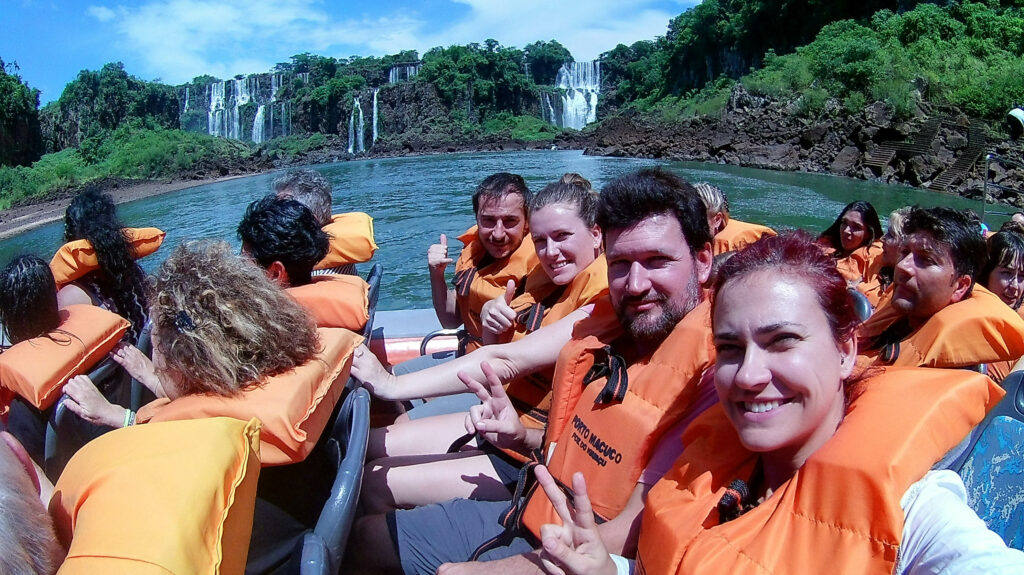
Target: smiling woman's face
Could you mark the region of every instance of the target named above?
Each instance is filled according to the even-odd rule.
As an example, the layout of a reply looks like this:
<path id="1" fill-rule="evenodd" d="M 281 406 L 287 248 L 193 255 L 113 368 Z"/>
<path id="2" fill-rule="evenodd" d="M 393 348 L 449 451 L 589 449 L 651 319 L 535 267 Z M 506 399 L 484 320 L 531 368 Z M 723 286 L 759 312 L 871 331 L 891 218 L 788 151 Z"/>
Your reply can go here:
<path id="1" fill-rule="evenodd" d="M 566 285 L 591 264 L 599 253 L 601 242 L 601 233 L 597 226 L 588 227 L 578 214 L 574 206 L 562 203 L 556 203 L 542 207 L 530 215 L 530 232 L 539 261 L 554 284 L 559 285 Z"/>
<path id="2" fill-rule="evenodd" d="M 843 381 L 852 371 L 855 347 L 852 341 L 837 345 L 826 316 L 813 289 L 798 275 L 773 272 L 754 272 L 726 283 L 718 294 L 713 322 L 717 353 L 715 383 L 722 405 L 745 447 L 756 452 L 768 452 L 802 462 L 833 435 L 844 413 Z"/>

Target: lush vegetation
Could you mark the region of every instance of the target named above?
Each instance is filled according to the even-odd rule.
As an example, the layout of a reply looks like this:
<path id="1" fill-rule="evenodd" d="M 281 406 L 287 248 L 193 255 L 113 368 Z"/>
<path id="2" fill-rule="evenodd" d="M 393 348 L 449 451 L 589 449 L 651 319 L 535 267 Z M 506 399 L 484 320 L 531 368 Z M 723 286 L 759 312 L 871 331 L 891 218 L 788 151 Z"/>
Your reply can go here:
<path id="1" fill-rule="evenodd" d="M 43 151 L 38 115 L 39 91 L 29 87 L 18 74 L 19 69 L 16 63 L 7 64 L 0 57 L 0 166 L 9 165 L 26 165 L 38 159 Z"/>
<path id="2" fill-rule="evenodd" d="M 0 210 L 30 198 L 43 197 L 54 191 L 79 186 L 94 180 L 111 177 L 126 178 L 157 178 L 219 165 L 231 160 L 244 158 L 254 154 L 254 147 L 243 142 L 176 130 L 133 128 L 126 125 L 111 132 L 106 140 L 91 151 L 91 157 L 87 160 L 79 150 L 71 148 L 45 155 L 31 166 L 0 167 Z"/>
<path id="3" fill-rule="evenodd" d="M 884 101 L 900 116 L 910 116 L 920 98 L 939 105 L 953 105 L 973 117 L 1000 119 L 1012 105 L 1024 101 L 1024 14 L 1018 9 L 1001 10 L 991 4 L 964 2 L 945 9 L 927 3 L 901 15 L 882 9 L 867 23 L 844 20 L 827 25 L 814 41 L 791 54 L 779 56 L 769 52 L 762 67 L 743 81 L 752 92 L 778 97 L 799 96 L 808 103 L 805 112 L 812 113 L 831 97 L 841 99 L 850 111 L 862 109 L 866 102 Z"/>
<path id="4" fill-rule="evenodd" d="M 84 70 L 66 86 L 59 99 L 50 103 L 41 110 L 41 119 L 46 140 L 47 151 L 57 151 L 77 146 L 87 162 L 98 161 L 97 150 L 113 131 L 125 124 L 131 124 L 136 127 L 173 129 L 178 127 L 179 102 L 176 88 L 157 82 L 147 82 L 126 73 L 122 63 L 108 63 L 99 71 Z"/>

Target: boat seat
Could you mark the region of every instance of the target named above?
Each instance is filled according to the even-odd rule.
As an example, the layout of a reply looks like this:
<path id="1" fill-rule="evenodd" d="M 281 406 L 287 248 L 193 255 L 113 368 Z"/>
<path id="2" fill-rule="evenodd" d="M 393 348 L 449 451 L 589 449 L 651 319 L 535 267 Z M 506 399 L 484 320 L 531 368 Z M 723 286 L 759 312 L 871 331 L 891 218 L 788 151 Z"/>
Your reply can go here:
<path id="1" fill-rule="evenodd" d="M 111 430 L 111 428 L 87 423 L 65 407 L 66 394 L 62 394 L 60 398 L 48 412 L 45 433 L 44 462 L 42 466 L 47 476 L 55 481 L 71 457 L 88 442 Z M 133 378 L 117 363 L 107 357 L 86 374 L 101 392 L 107 400 L 114 404 L 129 407 L 135 412 L 144 404 L 155 399 L 155 395 L 138 381 Z M 151 338 L 152 324 L 148 319 L 136 345 L 147 357 L 152 356 L 152 343 Z"/>
<path id="2" fill-rule="evenodd" d="M 938 464 L 935 468 L 955 470 L 961 477 L 967 489 L 968 503 L 993 531 L 1000 535 L 1011 548 L 1024 549 L 1024 505 L 1020 505 L 1020 495 L 1024 490 L 1024 383 L 1024 372 L 1017 371 L 1010 374 L 1002 383 L 1008 393 L 972 432 Z"/>
<path id="3" fill-rule="evenodd" d="M 327 469 L 321 473 L 332 479 L 328 493 L 317 497 L 318 514 L 311 522 L 308 517 L 299 518 L 295 509 L 288 509 L 289 503 L 267 495 L 281 495 L 267 493 L 267 471 L 299 471 L 298 475 L 292 474 L 292 481 L 277 486 L 300 495 L 309 495 L 308 482 L 295 482 L 296 478 L 308 477 L 303 463 L 275 468 L 264 468 L 260 480 L 253 534 L 246 573 L 322 574 L 339 572 L 349 534 L 354 520 L 362 482 L 369 428 L 370 395 L 364 388 L 354 388 L 341 403 L 331 430 L 317 446 L 318 459 L 326 461 Z"/>
<path id="4" fill-rule="evenodd" d="M 372 266 L 365 279 L 368 285 L 367 302 L 368 300 L 368 318 L 365 327 L 361 333 L 366 341 L 366 345 L 369 345 L 372 337 L 374 318 L 379 299 L 381 282 L 383 271 L 383 267 L 381 263 L 374 263 Z"/>

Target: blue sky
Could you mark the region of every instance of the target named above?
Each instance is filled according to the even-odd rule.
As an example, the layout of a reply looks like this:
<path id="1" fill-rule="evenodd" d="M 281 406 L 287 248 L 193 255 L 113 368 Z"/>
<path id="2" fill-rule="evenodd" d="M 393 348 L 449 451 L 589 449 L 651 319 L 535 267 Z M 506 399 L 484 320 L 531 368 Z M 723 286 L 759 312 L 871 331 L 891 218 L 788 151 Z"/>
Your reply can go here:
<path id="1" fill-rule="evenodd" d="M 65 85 L 83 69 L 99 69 L 105 62 L 122 61 L 129 73 L 144 79 L 179 84 L 205 72 L 222 78 L 264 71 L 298 53 L 309 52 L 327 56 L 382 55 L 409 49 L 425 50 L 434 47 L 496 39 L 503 45 L 521 47 L 533 41 L 557 39 L 579 60 L 590 59 L 620 44 L 665 34 L 668 22 L 698 0 L 456 0 L 392 1 L 352 0 L 341 2 L 314 0 L 153 0 L 129 3 L 112 0 L 0 0 L 0 59 L 17 62 L 23 79 L 42 92 L 42 104 L 57 98 Z"/>

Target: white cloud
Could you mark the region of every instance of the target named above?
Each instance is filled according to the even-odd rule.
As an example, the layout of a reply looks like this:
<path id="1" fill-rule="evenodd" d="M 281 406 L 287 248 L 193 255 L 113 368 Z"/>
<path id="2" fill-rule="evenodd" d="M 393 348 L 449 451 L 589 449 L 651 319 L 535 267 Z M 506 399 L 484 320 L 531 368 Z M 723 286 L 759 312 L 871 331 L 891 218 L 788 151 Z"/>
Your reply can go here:
<path id="1" fill-rule="evenodd" d="M 116 13 L 110 8 L 103 6 L 98 6 L 92 5 L 87 8 L 88 13 L 101 22 L 108 22 L 116 17 Z"/>
<path id="2" fill-rule="evenodd" d="M 519 0 L 515 2 L 498 2 L 491 0 L 452 0 L 453 12 L 465 13 L 461 18 L 445 20 L 439 8 L 426 15 L 415 8 L 396 8 L 383 1 L 376 12 L 347 17 L 331 3 L 315 0 L 153 0 L 140 5 L 118 6 L 117 11 L 101 6 L 90 6 L 87 11 L 94 17 L 113 26 L 118 50 L 128 54 L 143 69 L 132 72 L 147 77 L 160 77 L 168 83 L 183 83 L 200 74 L 211 74 L 223 78 L 264 71 L 298 53 L 307 52 L 330 56 L 381 55 L 407 49 L 427 50 L 432 47 L 481 42 L 490 37 L 507 46 L 523 47 L 532 41 L 558 39 L 578 60 L 591 59 L 621 43 L 629 43 L 665 34 L 669 20 L 697 0 Z"/>

